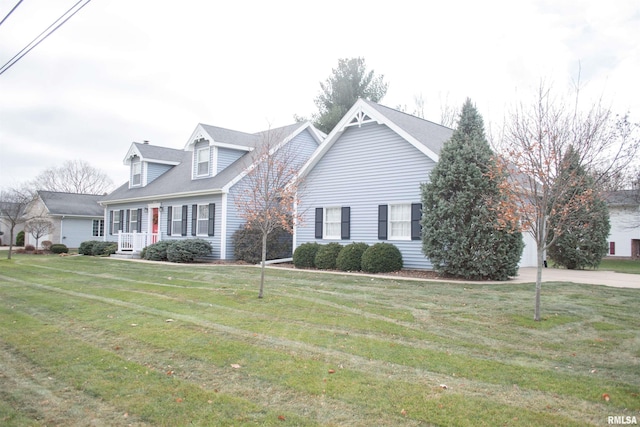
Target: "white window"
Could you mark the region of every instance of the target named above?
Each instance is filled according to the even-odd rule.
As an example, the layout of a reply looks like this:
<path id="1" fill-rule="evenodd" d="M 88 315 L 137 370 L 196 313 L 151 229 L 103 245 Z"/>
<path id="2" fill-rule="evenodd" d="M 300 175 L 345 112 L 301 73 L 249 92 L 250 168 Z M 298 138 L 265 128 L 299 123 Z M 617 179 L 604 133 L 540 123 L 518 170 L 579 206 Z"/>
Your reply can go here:
<path id="1" fill-rule="evenodd" d="M 141 162 L 140 161 L 132 163 L 132 186 L 139 186 L 141 183 Z"/>
<path id="2" fill-rule="evenodd" d="M 133 208 L 130 212 L 129 223 L 129 231 L 132 232 L 137 231 L 138 217 L 138 210 Z"/>
<path id="3" fill-rule="evenodd" d="M 341 207 L 329 207 L 324 209 L 324 234 L 323 238 L 328 239 L 341 239 Z"/>
<path id="4" fill-rule="evenodd" d="M 182 235 L 182 206 L 172 206 L 172 236 L 178 236 Z"/>
<path id="5" fill-rule="evenodd" d="M 101 220 L 93 220 L 93 226 L 92 235 L 95 237 L 100 237 L 104 236 L 104 219 L 99 219 Z"/>
<path id="6" fill-rule="evenodd" d="M 197 235 L 204 236 L 208 235 L 209 205 L 198 205 L 197 218 Z"/>
<path id="7" fill-rule="evenodd" d="M 389 239 L 402 240 L 407 240 L 411 239 L 411 204 L 389 204 Z"/>
<path id="8" fill-rule="evenodd" d="M 209 173 L 210 149 L 209 146 L 205 148 L 197 149 L 197 161 L 196 159 L 197 165 L 197 176 L 207 176 Z"/>
<path id="9" fill-rule="evenodd" d="M 120 222 L 120 211 L 118 210 L 114 210 L 113 213 L 113 219 L 112 230 L 113 234 L 117 234 L 120 229 L 121 231 Z"/>

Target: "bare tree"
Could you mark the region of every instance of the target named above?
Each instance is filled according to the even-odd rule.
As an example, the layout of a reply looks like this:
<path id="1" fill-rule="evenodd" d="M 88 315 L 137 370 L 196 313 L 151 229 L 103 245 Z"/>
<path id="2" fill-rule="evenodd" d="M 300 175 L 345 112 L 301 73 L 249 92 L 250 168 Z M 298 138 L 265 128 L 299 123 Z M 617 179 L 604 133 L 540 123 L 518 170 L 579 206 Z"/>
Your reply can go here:
<path id="1" fill-rule="evenodd" d="M 594 193 L 575 191 L 580 185 L 578 176 L 562 174 L 564 157 L 570 149 L 574 149 L 579 159 L 579 165 L 590 171 L 600 171 L 594 178 L 596 183 L 602 182 L 607 174 L 611 175 L 623 171 L 634 159 L 639 149 L 638 126 L 629 122 L 627 116 L 616 116 L 599 102 L 593 105 L 585 112 L 580 111 L 577 96 L 575 105 L 568 105 L 565 101 L 553 97 L 550 90 L 541 83 L 535 101 L 528 106 L 522 104 L 516 107 L 504 127 L 501 142 L 505 169 L 510 171 L 511 177 L 509 189 L 511 197 L 518 206 L 523 229 L 531 234 L 537 245 L 537 271 L 534 320 L 540 321 L 540 303 L 541 283 L 545 252 L 555 239 L 549 239 L 550 233 L 548 226 L 549 217 L 553 214 L 557 220 L 553 235 L 558 238 L 576 216 L 570 214 L 579 206 L 590 203 Z"/>
<path id="2" fill-rule="evenodd" d="M 113 186 L 113 181 L 109 178 L 107 174 L 92 166 L 84 160 L 67 160 L 59 167 L 54 167 L 47 169 L 35 177 L 31 184 L 35 188 L 39 190 L 84 194 L 103 194 L 111 190 Z"/>
<path id="3" fill-rule="evenodd" d="M 269 234 L 278 228 L 292 232 L 293 222 L 300 219 L 295 210 L 296 194 L 300 187 L 297 174 L 303 160 L 296 152 L 295 148 L 287 140 L 283 140 L 283 133 L 278 130 L 269 130 L 260 135 L 261 140 L 252 157 L 253 161 L 249 167 L 249 171 L 242 183 L 242 189 L 237 195 L 234 200 L 240 216 L 246 220 L 246 226 L 260 231 L 262 235 L 261 268 L 260 288 L 258 298 L 263 298 L 266 260 L 267 241 Z"/>
<path id="4" fill-rule="evenodd" d="M 455 128 L 460 112 L 459 107 L 455 107 L 448 102 L 448 94 L 444 100 L 440 97 L 440 112 L 441 110 L 440 123 L 442 125 L 451 128 Z"/>
<path id="5" fill-rule="evenodd" d="M 17 225 L 28 221 L 24 215 L 27 208 L 36 197 L 37 194 L 25 188 L 11 188 L 0 192 L 0 216 L 3 221 L 8 224 L 10 230 L 9 249 L 7 259 L 11 259 L 13 246 L 15 229 Z"/>
<path id="6" fill-rule="evenodd" d="M 33 236 L 36 241 L 35 248 L 38 249 L 39 245 L 39 239 L 47 235 L 52 231 L 54 226 L 51 221 L 43 218 L 34 218 L 27 221 L 25 225 L 25 231 L 29 233 Z"/>

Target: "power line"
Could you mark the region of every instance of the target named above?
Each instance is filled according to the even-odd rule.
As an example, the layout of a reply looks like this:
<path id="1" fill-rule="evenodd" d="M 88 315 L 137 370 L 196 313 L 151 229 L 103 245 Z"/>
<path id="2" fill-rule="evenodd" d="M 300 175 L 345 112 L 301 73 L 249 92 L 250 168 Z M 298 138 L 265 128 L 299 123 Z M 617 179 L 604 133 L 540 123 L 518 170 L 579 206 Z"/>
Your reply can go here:
<path id="1" fill-rule="evenodd" d="M 0 22 L 0 24 L 1 26 L 4 22 L 14 11 L 22 2 L 24 0 L 19 0 L 18 2 Z"/>
<path id="2" fill-rule="evenodd" d="M 0 67 L 0 76 L 9 69 L 27 54 L 53 33 L 85 6 L 92 0 L 80 0 L 76 3 L 55 21 L 35 38 L 6 63 Z M 74 9 L 77 9 L 56 26 L 55 25 Z M 76 7 L 84 1 L 86 2 L 79 7 Z M 51 29 L 54 25 L 56 28 Z"/>

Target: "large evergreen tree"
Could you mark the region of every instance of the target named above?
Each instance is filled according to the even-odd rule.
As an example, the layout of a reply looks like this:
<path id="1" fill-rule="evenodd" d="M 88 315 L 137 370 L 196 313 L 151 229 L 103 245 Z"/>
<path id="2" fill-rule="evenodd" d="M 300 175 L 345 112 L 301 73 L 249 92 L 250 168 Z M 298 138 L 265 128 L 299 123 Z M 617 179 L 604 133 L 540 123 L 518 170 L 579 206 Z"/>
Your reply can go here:
<path id="1" fill-rule="evenodd" d="M 561 198 L 555 203 L 559 208 L 549 213 L 548 257 L 558 265 L 571 269 L 582 269 L 588 267 L 597 267 L 607 252 L 607 243 L 610 230 L 609 211 L 606 203 L 596 190 L 594 180 L 580 163 L 579 154 L 570 146 L 562 162 L 558 182 L 564 186 L 571 185 L 571 191 L 562 191 L 557 197 Z M 573 198 L 579 199 L 581 203 L 570 203 Z"/>
<path id="2" fill-rule="evenodd" d="M 523 247 L 522 235 L 512 212 L 502 212 L 501 209 L 509 209 L 501 190 L 501 184 L 504 178 L 494 163 L 494 156 L 485 136 L 483 120 L 472 103 L 468 98 L 462 108 L 458 124 L 450 140 L 445 143 L 440 153 L 440 159 L 431 174 L 430 182 L 422 185 L 423 217 L 423 252 L 431 261 L 436 271 L 468 279 L 505 280 L 516 274 Z"/>
<path id="3" fill-rule="evenodd" d="M 373 70 L 367 71 L 364 58 L 353 58 L 349 59 L 339 59 L 338 67 L 332 70 L 332 74 L 324 83 L 320 83 L 321 91 L 314 101 L 319 111 L 314 117 L 314 125 L 323 132 L 329 133 L 359 98 L 363 98 L 376 102 L 380 101 L 386 93 L 388 84 L 383 81 L 383 75 L 375 75 Z"/>

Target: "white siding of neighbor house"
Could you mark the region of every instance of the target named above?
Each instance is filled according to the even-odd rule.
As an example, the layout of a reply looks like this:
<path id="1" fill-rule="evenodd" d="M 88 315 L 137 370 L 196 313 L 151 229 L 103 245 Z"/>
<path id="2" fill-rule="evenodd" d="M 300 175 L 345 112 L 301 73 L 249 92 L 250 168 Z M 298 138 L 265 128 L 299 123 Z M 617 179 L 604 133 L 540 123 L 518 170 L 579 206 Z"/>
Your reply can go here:
<path id="1" fill-rule="evenodd" d="M 233 234 L 239 229 L 244 226 L 245 221 L 237 210 L 236 204 L 235 200 L 242 195 L 243 190 L 247 184 L 247 179 L 242 179 L 235 185 L 231 189 L 229 193 L 227 204 L 228 219 L 227 224 L 227 251 L 226 253 L 227 259 L 234 259 L 234 253 Z M 288 143 L 288 145 L 295 147 L 296 159 L 297 167 L 302 167 L 312 154 L 317 147 L 317 142 L 311 135 L 308 130 L 304 130 Z"/>
<path id="2" fill-rule="evenodd" d="M 615 242 L 615 254 L 608 254 L 608 256 L 617 257 L 630 257 L 639 255 L 637 254 L 632 254 L 632 240 L 640 240 L 640 208 L 637 206 L 609 206 L 611 230 L 608 239 L 609 244 Z"/>
<path id="3" fill-rule="evenodd" d="M 354 242 L 364 242 L 371 245 L 383 241 L 378 239 L 378 205 L 397 203 L 421 203 L 420 184 L 427 182 L 435 162 L 429 158 L 385 125 L 370 123 L 359 127 L 349 127 L 305 178 L 305 187 L 300 196 L 299 213 L 304 214 L 304 223 L 296 228 L 295 246 L 311 241 L 324 244 L 334 241 L 344 245 Z M 350 207 L 350 240 L 328 240 L 315 238 L 315 208 L 336 207 Z M 432 268 L 431 262 L 421 253 L 421 240 L 383 240 L 398 246 L 403 256 L 404 268 Z"/>

